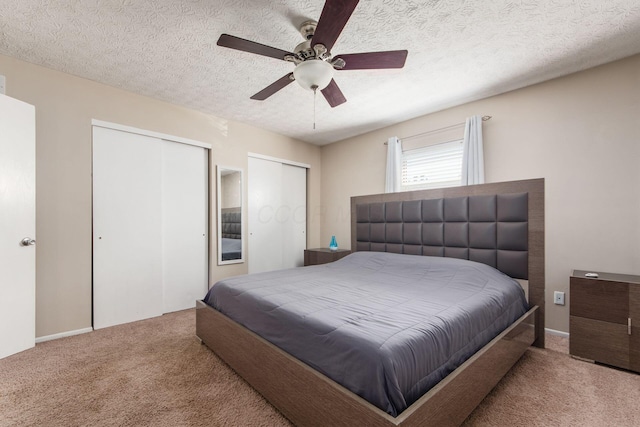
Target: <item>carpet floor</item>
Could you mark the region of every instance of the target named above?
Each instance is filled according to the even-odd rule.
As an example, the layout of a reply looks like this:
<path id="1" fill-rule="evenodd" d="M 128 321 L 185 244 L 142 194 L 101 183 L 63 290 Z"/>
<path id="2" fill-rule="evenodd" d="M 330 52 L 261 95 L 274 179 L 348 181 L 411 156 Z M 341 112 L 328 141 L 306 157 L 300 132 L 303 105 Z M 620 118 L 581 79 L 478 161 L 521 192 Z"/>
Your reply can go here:
<path id="1" fill-rule="evenodd" d="M 287 420 L 195 337 L 195 310 L 187 310 L 150 319 L 39 344 L 35 348 L 0 360 L 0 426 L 291 426 Z M 466 426 L 640 426 L 640 375 L 572 359 L 567 353 L 567 339 L 548 336 L 548 349 L 531 348 L 465 422 Z"/>

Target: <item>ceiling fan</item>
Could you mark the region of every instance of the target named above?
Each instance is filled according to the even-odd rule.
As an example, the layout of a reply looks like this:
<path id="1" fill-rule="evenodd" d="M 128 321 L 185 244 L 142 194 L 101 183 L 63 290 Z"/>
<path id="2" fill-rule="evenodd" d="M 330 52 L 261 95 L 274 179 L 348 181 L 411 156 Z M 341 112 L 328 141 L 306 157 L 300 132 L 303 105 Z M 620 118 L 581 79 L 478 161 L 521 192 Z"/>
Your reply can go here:
<path id="1" fill-rule="evenodd" d="M 297 45 L 293 52 L 283 50 L 226 34 L 220 36 L 216 45 L 292 62 L 296 65 L 294 71 L 284 76 L 251 97 L 255 100 L 265 100 L 295 80 L 304 88 L 315 91 L 319 89 L 332 108 L 347 101 L 333 78 L 334 70 L 386 69 L 400 68 L 404 66 L 408 51 L 404 50 L 372 52 L 338 55 L 332 58 L 331 49 L 351 16 L 359 0 L 326 0 L 318 22 L 312 20 L 306 21 L 300 26 L 300 32 L 306 41 Z"/>

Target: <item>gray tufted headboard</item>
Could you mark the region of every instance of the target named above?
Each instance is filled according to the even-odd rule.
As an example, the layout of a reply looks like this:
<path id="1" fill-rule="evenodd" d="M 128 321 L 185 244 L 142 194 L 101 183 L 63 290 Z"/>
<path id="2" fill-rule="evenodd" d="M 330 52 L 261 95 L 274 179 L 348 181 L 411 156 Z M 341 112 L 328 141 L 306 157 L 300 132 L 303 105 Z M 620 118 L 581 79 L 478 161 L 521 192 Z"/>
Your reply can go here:
<path id="1" fill-rule="evenodd" d="M 222 238 L 241 239 L 241 208 L 237 207 L 235 208 L 225 208 L 221 209 L 221 228 Z"/>
<path id="2" fill-rule="evenodd" d="M 514 278 L 529 280 L 529 304 L 539 306 L 542 329 L 544 331 L 544 179 L 529 180 L 487 184 L 431 190 L 351 197 L 351 250 L 356 251 L 377 251 L 432 256 L 443 256 L 467 259 L 487 264 Z M 544 343 L 544 335 L 540 339 Z"/>
<path id="3" fill-rule="evenodd" d="M 422 200 L 363 203 L 357 205 L 356 251 L 379 251 L 419 255 L 442 256 L 466 259 L 487 264 L 515 278 L 528 279 L 528 193 L 471 196 Z"/>

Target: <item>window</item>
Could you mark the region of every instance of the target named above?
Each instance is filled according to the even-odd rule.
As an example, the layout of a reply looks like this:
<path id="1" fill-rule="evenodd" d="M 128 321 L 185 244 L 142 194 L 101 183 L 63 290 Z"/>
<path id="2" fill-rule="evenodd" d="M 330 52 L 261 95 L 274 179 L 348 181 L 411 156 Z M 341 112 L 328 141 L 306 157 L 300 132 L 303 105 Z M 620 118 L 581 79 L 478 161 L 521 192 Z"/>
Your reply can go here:
<path id="1" fill-rule="evenodd" d="M 406 191 L 457 186 L 461 185 L 461 177 L 463 150 L 463 139 L 441 143 L 420 148 L 403 151 L 401 163 L 401 191 Z"/>

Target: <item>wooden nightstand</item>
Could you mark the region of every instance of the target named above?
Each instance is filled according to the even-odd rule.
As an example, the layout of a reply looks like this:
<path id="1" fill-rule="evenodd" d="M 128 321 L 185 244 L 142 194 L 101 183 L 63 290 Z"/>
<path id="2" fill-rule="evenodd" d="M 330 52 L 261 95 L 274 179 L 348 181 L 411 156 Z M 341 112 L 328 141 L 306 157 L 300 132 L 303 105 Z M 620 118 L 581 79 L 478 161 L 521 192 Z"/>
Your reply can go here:
<path id="1" fill-rule="evenodd" d="M 324 264 L 338 260 L 351 253 L 350 250 L 340 249 L 332 251 L 327 248 L 315 248 L 313 249 L 308 249 L 304 250 L 304 266 Z"/>
<path id="2" fill-rule="evenodd" d="M 574 270 L 570 280 L 570 354 L 579 357 L 635 371 L 640 372 L 640 276 L 597 272 L 598 278 L 585 277 L 586 271 Z"/>

